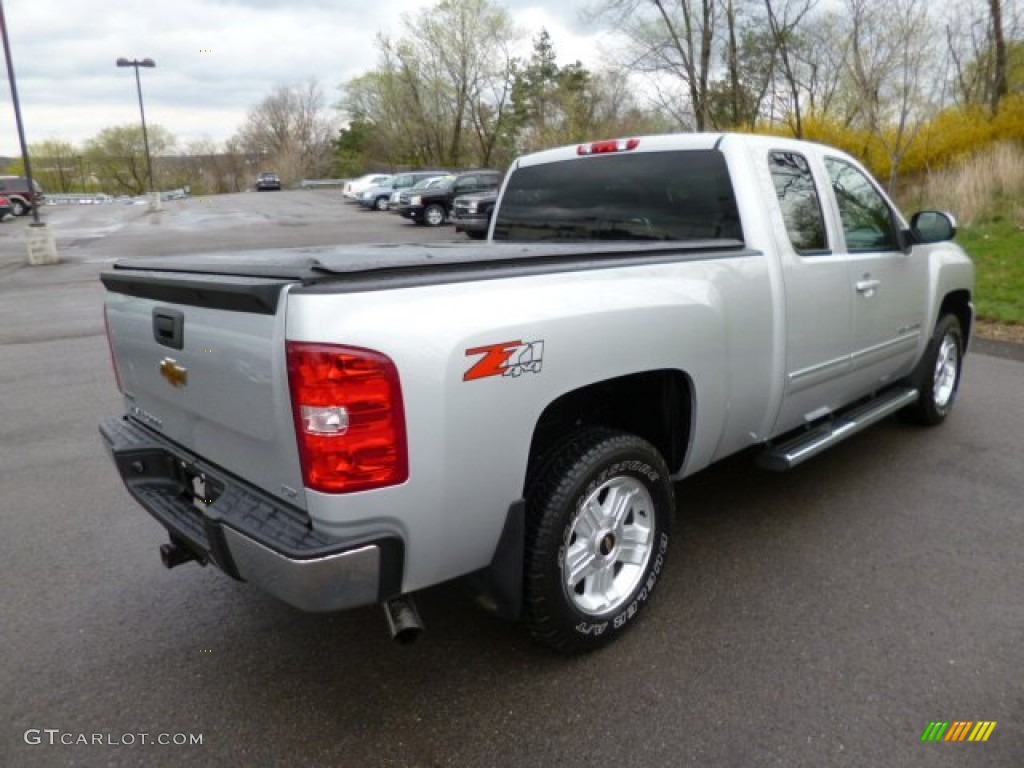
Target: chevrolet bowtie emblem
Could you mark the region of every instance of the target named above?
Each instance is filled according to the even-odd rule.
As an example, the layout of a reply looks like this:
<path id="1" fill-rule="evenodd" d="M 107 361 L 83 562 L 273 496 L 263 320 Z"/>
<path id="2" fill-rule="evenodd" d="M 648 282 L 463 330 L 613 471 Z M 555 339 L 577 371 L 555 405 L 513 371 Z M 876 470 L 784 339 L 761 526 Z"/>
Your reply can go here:
<path id="1" fill-rule="evenodd" d="M 168 357 L 161 360 L 159 367 L 159 372 L 173 387 L 178 388 L 187 385 L 188 377 L 188 372 L 186 368 L 178 364 L 174 359 Z"/>

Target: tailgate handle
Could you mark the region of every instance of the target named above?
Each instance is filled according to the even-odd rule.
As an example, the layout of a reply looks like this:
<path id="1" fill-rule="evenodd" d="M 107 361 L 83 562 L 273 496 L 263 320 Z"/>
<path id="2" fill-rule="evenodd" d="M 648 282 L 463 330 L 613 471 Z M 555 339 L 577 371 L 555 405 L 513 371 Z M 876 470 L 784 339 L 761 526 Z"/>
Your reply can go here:
<path id="1" fill-rule="evenodd" d="M 153 333 L 155 341 L 160 345 L 179 350 L 183 348 L 184 341 L 183 337 L 184 313 L 178 310 L 162 308 L 154 308 L 152 313 L 153 319 Z"/>

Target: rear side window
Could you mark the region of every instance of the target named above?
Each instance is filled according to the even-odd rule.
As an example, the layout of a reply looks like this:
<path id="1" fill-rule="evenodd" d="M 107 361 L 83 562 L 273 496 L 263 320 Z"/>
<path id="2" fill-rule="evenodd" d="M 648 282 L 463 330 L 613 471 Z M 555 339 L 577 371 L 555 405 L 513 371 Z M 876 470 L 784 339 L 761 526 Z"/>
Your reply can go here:
<path id="1" fill-rule="evenodd" d="M 723 155 L 715 150 L 674 151 L 599 155 L 516 169 L 510 176 L 499 208 L 493 236 L 497 240 L 531 241 L 538 240 L 578 241 L 606 240 L 677 241 L 709 239 L 743 240 L 743 235 L 732 185 Z"/>
<path id="2" fill-rule="evenodd" d="M 777 151 L 769 154 L 769 164 L 772 178 L 790 241 L 796 251 L 801 253 L 826 252 L 828 247 L 822 211 L 814 179 L 806 159 L 798 153 Z"/>

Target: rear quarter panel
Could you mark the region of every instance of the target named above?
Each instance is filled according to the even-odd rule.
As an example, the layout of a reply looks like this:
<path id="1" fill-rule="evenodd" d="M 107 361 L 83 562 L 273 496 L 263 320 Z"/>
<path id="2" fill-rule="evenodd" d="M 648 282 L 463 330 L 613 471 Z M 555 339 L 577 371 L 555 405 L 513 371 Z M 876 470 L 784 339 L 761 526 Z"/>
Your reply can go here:
<path id="1" fill-rule="evenodd" d="M 641 371 L 677 368 L 691 378 L 698 407 L 684 474 L 708 463 L 714 455 L 748 445 L 767 407 L 772 307 L 764 255 L 747 256 L 500 279 L 341 295 L 293 292 L 289 298 L 286 335 L 292 340 L 340 343 L 377 350 L 393 358 L 401 377 L 408 433 L 410 477 L 402 486 L 340 496 L 306 492 L 309 513 L 317 526 L 339 535 L 390 529 L 407 542 L 404 589 L 411 591 L 488 565 L 510 505 L 521 497 L 534 427 L 545 407 L 561 395 L 594 382 Z M 468 350 L 511 342 L 543 342 L 540 371 L 465 380 L 468 371 L 483 357 Z"/>

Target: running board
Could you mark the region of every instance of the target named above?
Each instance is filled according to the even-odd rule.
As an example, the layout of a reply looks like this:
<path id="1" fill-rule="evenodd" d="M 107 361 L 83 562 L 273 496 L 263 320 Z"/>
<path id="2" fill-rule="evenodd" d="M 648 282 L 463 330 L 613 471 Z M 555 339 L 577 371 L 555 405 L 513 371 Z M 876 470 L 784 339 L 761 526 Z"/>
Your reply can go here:
<path id="1" fill-rule="evenodd" d="M 775 471 L 782 471 L 792 468 L 873 424 L 884 419 L 918 399 L 918 390 L 911 388 L 902 388 L 889 391 L 862 405 L 838 416 L 828 423 L 800 434 L 780 444 L 768 447 L 758 456 L 757 463 L 762 468 Z"/>

